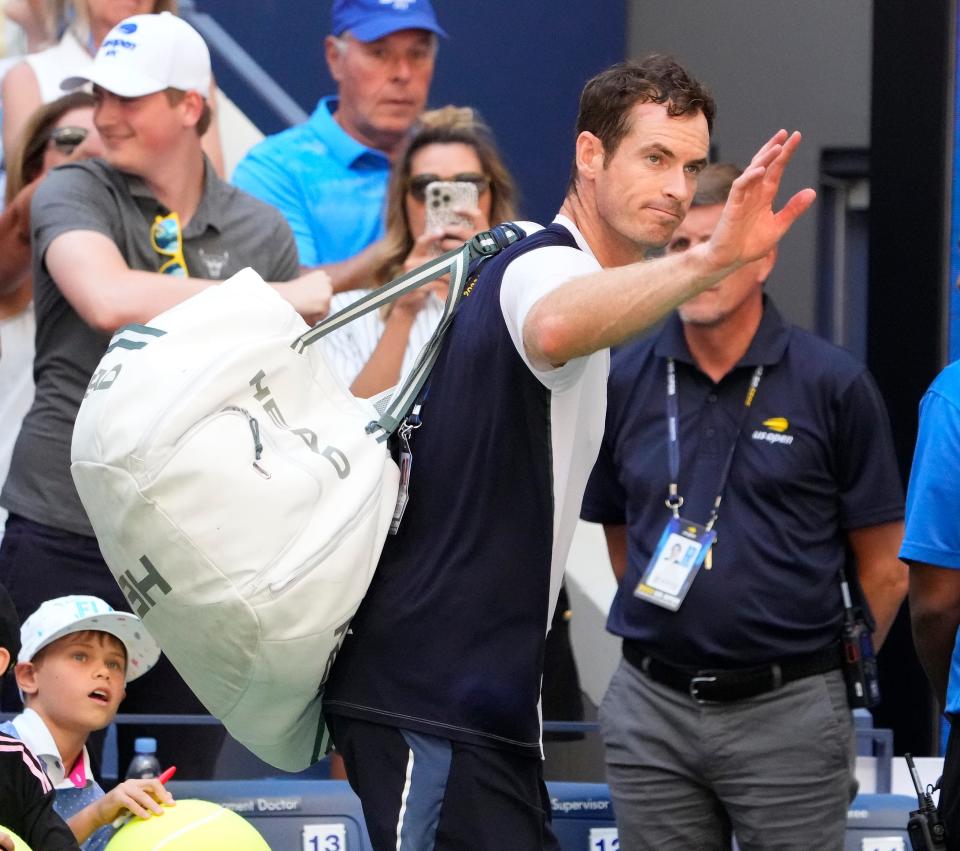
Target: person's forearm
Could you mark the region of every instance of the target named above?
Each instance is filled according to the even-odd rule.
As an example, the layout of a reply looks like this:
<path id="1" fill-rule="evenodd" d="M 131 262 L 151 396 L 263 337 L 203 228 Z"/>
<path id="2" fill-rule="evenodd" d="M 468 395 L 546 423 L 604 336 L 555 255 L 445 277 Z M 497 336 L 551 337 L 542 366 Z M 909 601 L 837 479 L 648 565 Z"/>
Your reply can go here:
<path id="1" fill-rule="evenodd" d="M 330 276 L 333 292 L 338 293 L 358 289 L 373 287 L 375 273 L 384 260 L 383 240 L 379 240 L 352 257 L 339 262 L 323 264 L 313 267 L 304 267 L 304 271 L 315 269 L 323 270 Z"/>
<path id="2" fill-rule="evenodd" d="M 85 842 L 101 825 L 96 816 L 98 806 L 96 802 L 84 808 L 68 819 L 67 824 L 79 844 Z"/>
<path id="3" fill-rule="evenodd" d="M 952 656 L 958 625 L 956 614 L 930 610 L 925 612 L 912 612 L 912 632 L 917 655 L 926 674 L 942 707 L 945 703 Z"/>
<path id="4" fill-rule="evenodd" d="M 157 273 L 128 269 L 105 278 L 102 286 L 88 289 L 70 299 L 74 308 L 87 324 L 100 331 L 110 333 L 125 325 L 133 323 L 146 323 L 154 317 L 219 282 L 204 279 L 161 276 Z"/>
<path id="5" fill-rule="evenodd" d="M 885 523 L 849 530 L 847 534 L 856 567 L 859 583 L 875 621 L 873 637 L 875 646 L 878 650 L 883 642 L 908 590 L 908 576 L 907 567 L 898 557 L 903 535 L 903 521 L 892 521 Z"/>
<path id="6" fill-rule="evenodd" d="M 524 343 L 533 361 L 543 365 L 560 365 L 570 360 L 623 342 L 652 326 L 680 304 L 724 277 L 730 269 L 712 267 L 705 250 L 694 249 L 650 262 L 643 261 L 616 268 L 602 270 L 569 281 L 542 298 L 531 308 L 524 326 Z"/>
<path id="7" fill-rule="evenodd" d="M 399 380 L 403 360 L 409 341 L 410 332 L 415 317 L 404 311 L 394 310 L 389 316 L 382 334 L 373 353 L 351 385 L 351 391 L 356 397 L 369 398 L 395 385 Z"/>
<path id="8" fill-rule="evenodd" d="M 860 577 L 861 587 L 875 621 L 873 636 L 874 646 L 877 651 L 882 646 L 907 593 L 907 567 L 898 559 L 892 559 L 886 570 L 872 572 Z"/>

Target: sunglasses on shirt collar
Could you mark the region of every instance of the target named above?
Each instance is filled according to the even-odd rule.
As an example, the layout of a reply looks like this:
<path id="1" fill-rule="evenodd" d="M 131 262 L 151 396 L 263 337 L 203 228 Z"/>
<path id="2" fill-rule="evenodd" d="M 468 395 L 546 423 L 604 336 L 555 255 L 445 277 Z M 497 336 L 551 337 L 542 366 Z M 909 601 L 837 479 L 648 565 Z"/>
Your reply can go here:
<path id="1" fill-rule="evenodd" d="M 183 250 L 183 238 L 179 216 L 175 211 L 164 216 L 158 214 L 152 224 L 150 234 L 152 247 L 160 256 L 168 258 L 160 266 L 158 271 L 163 274 L 185 277 L 189 274 Z"/>
<path id="2" fill-rule="evenodd" d="M 89 132 L 87 128 L 79 127 L 67 127 L 54 128 L 51 132 L 50 137 L 50 143 L 61 153 L 68 155 L 72 153 L 86 138 Z"/>
<path id="3" fill-rule="evenodd" d="M 431 182 L 445 181 L 473 183 L 477 188 L 478 196 L 483 194 L 489 188 L 490 180 L 487 176 L 477 173 L 462 173 L 449 177 L 443 177 L 433 174 L 421 174 L 410 177 L 407 182 L 407 188 L 413 198 L 420 202 L 424 202 L 426 189 Z"/>

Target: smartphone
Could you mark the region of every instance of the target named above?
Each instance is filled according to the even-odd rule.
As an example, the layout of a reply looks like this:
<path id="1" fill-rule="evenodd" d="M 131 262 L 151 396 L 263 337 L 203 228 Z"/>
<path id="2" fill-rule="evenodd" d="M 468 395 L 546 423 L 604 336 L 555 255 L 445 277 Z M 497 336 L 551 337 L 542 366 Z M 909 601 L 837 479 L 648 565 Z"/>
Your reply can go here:
<path id="1" fill-rule="evenodd" d="M 476 208 L 478 203 L 478 189 L 474 183 L 463 181 L 436 181 L 427 185 L 425 192 L 426 214 L 426 229 L 433 230 L 454 226 L 471 227 L 472 221 L 454 212 L 455 209 Z"/>

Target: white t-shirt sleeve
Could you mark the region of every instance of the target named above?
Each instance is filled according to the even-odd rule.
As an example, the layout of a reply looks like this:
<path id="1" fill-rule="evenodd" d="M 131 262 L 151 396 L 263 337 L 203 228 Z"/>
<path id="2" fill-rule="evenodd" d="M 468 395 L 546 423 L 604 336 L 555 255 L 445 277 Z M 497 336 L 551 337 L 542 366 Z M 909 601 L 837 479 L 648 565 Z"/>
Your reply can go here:
<path id="1" fill-rule="evenodd" d="M 530 362 L 523 344 L 523 329 L 526 317 L 535 303 L 549 293 L 571 279 L 596 272 L 601 268 L 596 259 L 584 251 L 566 246 L 546 246 L 525 253 L 509 264 L 503 278 L 500 291 L 500 303 L 506 325 L 517 352 L 534 375 L 547 387 L 556 392 L 576 381 L 584 370 L 585 358 L 572 359 L 559 368 L 540 368 Z"/>

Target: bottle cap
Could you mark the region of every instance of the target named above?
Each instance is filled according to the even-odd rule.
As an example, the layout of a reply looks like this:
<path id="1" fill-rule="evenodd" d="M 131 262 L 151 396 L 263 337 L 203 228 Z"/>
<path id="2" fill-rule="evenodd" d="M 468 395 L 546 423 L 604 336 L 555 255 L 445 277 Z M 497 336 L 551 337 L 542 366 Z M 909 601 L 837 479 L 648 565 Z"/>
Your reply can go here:
<path id="1" fill-rule="evenodd" d="M 156 752 L 157 746 L 157 740 L 152 737 L 141 737 L 135 739 L 134 746 L 135 753 L 140 754 L 152 754 Z"/>

